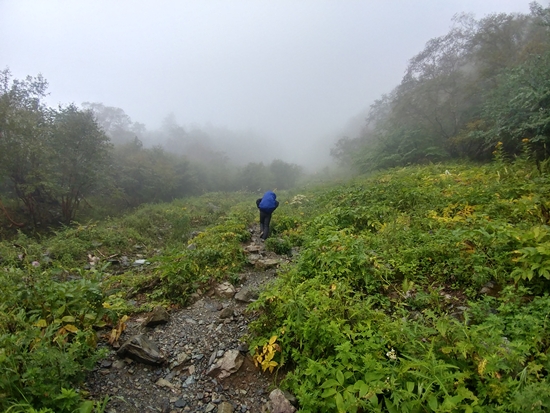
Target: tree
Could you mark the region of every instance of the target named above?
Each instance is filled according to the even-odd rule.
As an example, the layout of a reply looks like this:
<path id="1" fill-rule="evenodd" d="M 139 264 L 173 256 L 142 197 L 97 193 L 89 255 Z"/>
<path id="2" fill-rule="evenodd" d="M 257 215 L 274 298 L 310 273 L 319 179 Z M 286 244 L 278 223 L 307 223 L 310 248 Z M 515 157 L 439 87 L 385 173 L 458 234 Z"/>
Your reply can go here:
<path id="1" fill-rule="evenodd" d="M 53 117 L 52 136 L 52 147 L 55 151 L 55 169 L 52 173 L 54 177 L 53 184 L 55 198 L 59 201 L 63 222 L 69 223 L 74 219 L 80 203 L 83 198 L 91 193 L 93 189 L 101 185 L 101 176 L 106 172 L 109 158 L 109 152 L 111 145 L 109 138 L 99 126 L 91 110 L 81 110 L 73 104 L 58 110 Z"/>
<path id="2" fill-rule="evenodd" d="M 169 153 L 159 146 L 151 148 L 144 148 L 140 140 L 136 138 L 131 142 L 117 146 L 114 151 L 114 174 L 115 184 L 123 194 L 128 206 L 136 206 L 142 203 L 149 202 L 170 201 L 174 199 L 199 192 L 197 176 L 191 163 L 184 157 Z"/>
<path id="3" fill-rule="evenodd" d="M 53 201 L 48 191 L 49 174 L 51 170 L 49 163 L 52 158 L 51 133 L 51 113 L 41 100 L 46 96 L 47 82 L 41 75 L 34 77 L 29 76 L 22 80 L 13 79 L 8 68 L 0 71 L 0 176 L 7 182 L 13 196 L 22 202 L 26 214 L 35 227 L 42 222 L 49 221 L 54 214 L 50 208 Z"/>
<path id="4" fill-rule="evenodd" d="M 302 168 L 295 164 L 290 164 L 278 159 L 274 159 L 270 165 L 269 168 L 273 182 L 274 187 L 278 189 L 287 189 L 291 188 L 295 186 L 296 182 L 302 174 Z"/>
<path id="5" fill-rule="evenodd" d="M 350 166 L 353 160 L 353 154 L 361 147 L 363 143 L 361 139 L 357 138 L 351 138 L 344 136 L 338 140 L 330 150 L 330 154 L 336 161 L 340 166 Z"/>
<path id="6" fill-rule="evenodd" d="M 40 75 L 22 80 L 12 79 L 10 71 L 6 69 L 0 73 L 0 175 L 3 181 L 8 181 L 12 196 L 20 200 L 29 219 L 35 228 L 40 225 L 45 225 L 59 219 L 66 223 L 74 219 L 80 202 L 96 186 L 100 172 L 104 172 L 110 147 L 109 139 L 97 124 L 91 111 L 83 111 L 72 105 L 56 110 L 47 107 L 42 101 L 46 94 L 47 83 Z"/>
<path id="7" fill-rule="evenodd" d="M 535 55 L 528 61 L 518 67 L 507 71 L 500 76 L 498 87 L 490 93 L 485 103 L 484 112 L 487 125 L 482 135 L 485 143 L 484 148 L 487 152 L 491 151 L 498 142 L 502 142 L 507 153 L 520 153 L 523 139 L 529 139 L 532 147 L 538 154 L 539 158 L 545 158 L 550 156 L 550 51 L 542 55 Z"/>
<path id="8" fill-rule="evenodd" d="M 262 162 L 258 163 L 250 163 L 245 166 L 241 171 L 238 179 L 239 187 L 251 191 L 260 191 L 273 187 L 273 183 L 268 169 Z"/>
<path id="9" fill-rule="evenodd" d="M 403 80 L 393 92 L 372 106 L 364 136 L 356 139 L 341 139 L 332 150 L 332 155 L 341 162 L 351 162 L 359 170 L 364 172 L 375 168 L 402 165 L 462 156 L 481 159 L 491 152 L 496 141 L 503 140 L 507 149 L 515 153 L 522 138 L 530 138 L 532 143 L 547 143 L 546 80 L 548 76 L 546 55 L 550 48 L 549 26 L 550 12 L 534 3 L 531 15 L 511 14 L 494 14 L 478 21 L 467 15 L 458 16 L 452 29 L 446 35 L 429 40 L 424 49 L 411 59 Z"/>
<path id="10" fill-rule="evenodd" d="M 133 122 L 123 109 L 116 107 L 106 106 L 100 103 L 83 102 L 82 107 L 93 112 L 96 121 L 99 126 L 111 140 L 115 144 L 122 144 L 133 140 L 136 136 L 141 137 L 145 134 L 146 130 L 144 125 L 137 122 Z"/>

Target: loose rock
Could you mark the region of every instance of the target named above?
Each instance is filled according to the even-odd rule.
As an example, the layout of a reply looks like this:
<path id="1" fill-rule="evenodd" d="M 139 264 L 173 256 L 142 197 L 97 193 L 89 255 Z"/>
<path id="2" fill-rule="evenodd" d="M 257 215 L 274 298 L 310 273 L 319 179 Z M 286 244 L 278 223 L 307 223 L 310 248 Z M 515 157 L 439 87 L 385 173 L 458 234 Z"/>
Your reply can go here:
<path id="1" fill-rule="evenodd" d="M 279 389 L 276 389 L 271 392 L 269 396 L 270 400 L 268 403 L 268 411 L 271 413 L 295 413 L 296 409 L 285 396 L 283 392 Z"/>
<path id="2" fill-rule="evenodd" d="M 235 295 L 236 291 L 234 286 L 228 282 L 223 282 L 225 283 L 219 284 L 216 288 L 216 294 L 220 297 L 227 298 L 231 298 Z"/>
<path id="3" fill-rule="evenodd" d="M 120 340 L 125 346 L 120 355 L 123 359 L 115 358 L 116 354 L 112 346 L 109 356 L 89 374 L 86 385 L 93 400 L 100 400 L 107 395 L 118 395 L 109 400 L 106 411 L 113 413 L 130 413 L 155 411 L 159 413 L 203 412 L 207 409 L 212 413 L 260 412 L 267 402 L 267 396 L 275 378 L 269 374 L 256 369 L 243 339 L 248 333 L 248 323 L 256 318 L 255 312 L 245 312 L 247 301 L 236 301 L 234 287 L 228 283 L 228 296 L 218 295 L 216 287 L 205 285 L 190 298 L 191 305 L 170 311 L 170 318 L 166 324 L 147 330 L 147 338 L 154 343 L 159 353 L 167 361 L 152 368 L 128 352 L 129 341 L 142 332 L 146 316 L 140 315 L 130 318 Z M 276 277 L 276 268 L 269 269 L 248 267 L 245 273 L 238 274 L 238 283 L 241 287 L 239 297 L 247 291 L 260 292 L 264 284 Z M 260 260 L 274 258 L 283 259 L 271 251 L 266 251 L 262 244 L 255 245 L 254 235 L 250 244 L 254 245 L 246 256 L 257 254 Z M 243 362 L 239 367 L 241 357 L 236 357 L 234 364 L 226 370 L 222 369 L 222 360 L 235 351 L 240 352 Z M 133 259 L 147 259 L 146 252 L 143 248 L 141 257 L 135 253 Z M 125 262 L 130 267 L 133 261 L 120 257 L 120 263 Z M 224 372 L 230 376 L 221 379 L 219 375 Z M 141 304 L 134 300 L 131 304 L 137 307 Z M 224 314 L 229 318 L 219 318 L 225 308 Z M 205 374 L 212 369 L 213 377 Z M 136 364 L 130 357 L 141 361 Z M 137 273 L 141 267 L 134 267 Z M 104 341 L 99 344 L 108 347 Z M 255 299 L 244 296 L 245 300 Z"/>
<path id="4" fill-rule="evenodd" d="M 227 402 L 222 402 L 218 407 L 218 412 L 216 413 L 233 413 L 234 411 L 233 406 L 231 403 Z"/>
<path id="5" fill-rule="evenodd" d="M 148 316 L 144 322 L 144 325 L 148 327 L 153 327 L 160 324 L 166 324 L 170 320 L 170 316 L 166 309 L 161 306 L 156 306 L 152 313 Z"/>
<path id="6" fill-rule="evenodd" d="M 231 307 L 227 307 L 221 311 L 219 316 L 221 320 L 222 319 L 225 319 L 233 316 L 234 314 L 234 309 Z M 235 297 L 236 299 L 236 296 Z"/>
<path id="7" fill-rule="evenodd" d="M 155 384 L 160 387 L 174 388 L 175 386 L 169 381 L 165 379 L 161 378 L 155 383 Z"/>
<path id="8" fill-rule="evenodd" d="M 234 296 L 235 300 L 246 303 L 250 303 L 254 301 L 256 301 L 259 296 L 259 295 L 258 291 L 250 289 L 246 287 L 244 287 Z"/>
<path id="9" fill-rule="evenodd" d="M 144 335 L 140 334 L 132 337 L 120 347 L 117 353 L 120 357 L 128 356 L 135 360 L 143 363 L 155 365 L 156 364 L 162 364 L 165 360 L 156 344 Z"/>
<path id="10" fill-rule="evenodd" d="M 226 352 L 223 357 L 219 360 L 208 370 L 207 375 L 221 379 L 225 378 L 239 370 L 244 361 L 244 357 L 240 353 L 239 351 L 234 349 Z"/>

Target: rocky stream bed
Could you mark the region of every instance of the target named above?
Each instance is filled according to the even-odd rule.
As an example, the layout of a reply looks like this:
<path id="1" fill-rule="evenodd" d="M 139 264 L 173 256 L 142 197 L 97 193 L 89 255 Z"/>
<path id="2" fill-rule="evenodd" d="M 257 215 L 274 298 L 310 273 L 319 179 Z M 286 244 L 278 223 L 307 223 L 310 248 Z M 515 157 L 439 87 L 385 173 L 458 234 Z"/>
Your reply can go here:
<path id="1" fill-rule="evenodd" d="M 108 356 L 98 363 L 87 379 L 86 387 L 94 399 L 110 396 L 106 413 L 154 412 L 169 413 L 175 412 L 254 413 L 258 412 L 283 413 L 295 411 L 293 396 L 276 388 L 277 376 L 256 368 L 243 339 L 248 334 L 248 324 L 255 316 L 245 311 L 248 304 L 256 299 L 261 288 L 276 276 L 278 266 L 288 258 L 266 251 L 263 244 L 253 233 L 251 242 L 243 247 L 251 264 L 248 271 L 240 273 L 240 283 L 237 288 L 228 283 L 221 283 L 207 291 L 194 295 L 192 304 L 186 308 L 169 312 L 159 307 L 151 314 L 136 315 L 129 319 L 119 341 L 122 345 L 118 349 L 110 348 Z"/>

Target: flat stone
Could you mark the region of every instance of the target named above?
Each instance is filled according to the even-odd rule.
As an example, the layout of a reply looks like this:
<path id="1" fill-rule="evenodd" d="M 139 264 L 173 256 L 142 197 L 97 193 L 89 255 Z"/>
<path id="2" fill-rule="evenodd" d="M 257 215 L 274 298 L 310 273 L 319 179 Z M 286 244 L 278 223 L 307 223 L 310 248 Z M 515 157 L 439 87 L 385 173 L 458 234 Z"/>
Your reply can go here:
<path id="1" fill-rule="evenodd" d="M 277 267 L 280 263 L 280 261 L 275 259 L 260 259 L 262 260 L 258 260 L 255 264 L 256 267 L 263 269 L 267 269 Z"/>
<path id="2" fill-rule="evenodd" d="M 233 413 L 234 411 L 234 409 L 232 404 L 226 401 L 224 401 L 218 405 L 218 409 L 217 413 Z"/>
<path id="3" fill-rule="evenodd" d="M 261 246 L 260 245 L 256 245 L 252 244 L 242 249 L 247 253 L 256 253 L 260 251 L 261 250 Z"/>
<path id="4" fill-rule="evenodd" d="M 218 379 L 222 379 L 238 371 L 244 362 L 244 358 L 238 350 L 233 349 L 227 351 L 221 359 L 220 359 L 208 370 L 207 375 L 213 377 L 217 377 Z"/>
<path id="5" fill-rule="evenodd" d="M 162 364 L 165 360 L 160 351 L 156 343 L 155 343 L 142 334 L 131 337 L 128 341 L 123 344 L 117 352 L 117 354 L 121 357 L 127 356 L 135 360 L 143 363 L 155 365 L 158 364 Z"/>

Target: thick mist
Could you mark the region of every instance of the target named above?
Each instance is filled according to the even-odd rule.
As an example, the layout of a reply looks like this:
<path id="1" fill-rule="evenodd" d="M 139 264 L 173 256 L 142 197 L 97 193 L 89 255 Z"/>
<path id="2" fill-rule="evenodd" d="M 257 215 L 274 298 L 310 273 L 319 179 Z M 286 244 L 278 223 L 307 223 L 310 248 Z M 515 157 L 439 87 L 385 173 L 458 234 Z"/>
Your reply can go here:
<path id="1" fill-rule="evenodd" d="M 221 153 L 238 165 L 282 159 L 312 170 L 330 163 L 330 147 L 340 137 L 359 133 L 368 107 L 373 101 L 399 84 L 409 59 L 417 53 L 429 39 L 446 33 L 455 13 L 470 12 L 479 17 L 494 12 L 529 12 L 529 1 L 519 0 L 425 0 L 413 2 L 376 0 L 367 2 L 309 1 L 250 2 L 246 1 L 166 1 L 122 0 L 114 2 L 102 0 L 62 1 L 5 0 L 0 3 L 0 67 L 9 68 L 16 79 L 40 73 L 49 81 L 50 105 L 90 102 L 123 111 L 131 128 L 128 139 L 139 135 L 146 146 L 162 145 L 171 151 L 186 152 L 199 157 L 204 146 Z"/>

